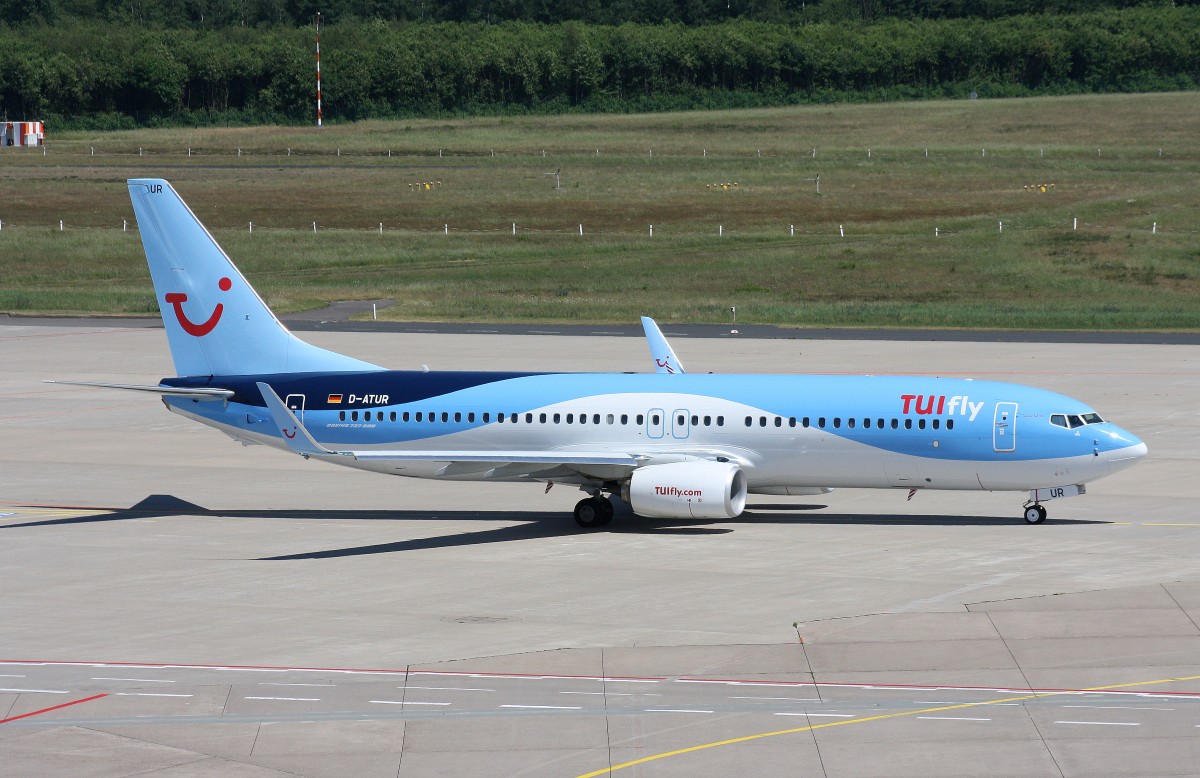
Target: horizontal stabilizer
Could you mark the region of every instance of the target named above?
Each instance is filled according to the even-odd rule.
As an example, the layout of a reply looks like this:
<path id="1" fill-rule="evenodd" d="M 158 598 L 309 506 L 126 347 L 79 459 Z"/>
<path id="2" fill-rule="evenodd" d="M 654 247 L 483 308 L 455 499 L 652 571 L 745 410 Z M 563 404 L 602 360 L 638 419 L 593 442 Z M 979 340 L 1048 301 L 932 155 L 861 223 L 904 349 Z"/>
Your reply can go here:
<path id="1" fill-rule="evenodd" d="M 220 388 L 188 388 L 157 385 L 142 385 L 92 382 L 45 380 L 42 383 L 109 389 L 115 389 L 155 394 L 162 396 L 185 397 L 201 400 L 223 400 L 231 398 L 236 393 L 232 390 Z"/>

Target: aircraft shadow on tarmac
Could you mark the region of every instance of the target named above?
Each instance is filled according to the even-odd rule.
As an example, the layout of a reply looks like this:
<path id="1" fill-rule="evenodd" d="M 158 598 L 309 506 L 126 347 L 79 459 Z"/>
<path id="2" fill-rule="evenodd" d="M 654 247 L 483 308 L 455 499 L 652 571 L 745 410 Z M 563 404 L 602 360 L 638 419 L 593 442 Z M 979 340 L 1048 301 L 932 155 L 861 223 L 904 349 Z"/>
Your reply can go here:
<path id="1" fill-rule="evenodd" d="M 254 561 L 282 561 L 331 558 L 401 552 L 578 535 L 582 532 L 564 512 L 357 510 L 230 510 L 208 509 L 169 495 L 152 495 L 133 506 L 104 513 L 0 525 L 0 530 L 178 516 L 224 518 L 346 521 L 516 521 L 521 523 L 491 529 L 388 543 L 258 558 Z M 658 519 L 618 514 L 612 524 L 600 531 L 616 534 L 709 535 L 732 533 L 737 525 L 786 525 L 959 526 L 1011 526 L 1026 531 L 1024 524 L 1009 517 L 877 514 L 799 514 L 828 508 L 817 504 L 753 504 L 737 519 Z M 1108 521 L 1050 519 L 1047 524 L 1099 525 Z"/>

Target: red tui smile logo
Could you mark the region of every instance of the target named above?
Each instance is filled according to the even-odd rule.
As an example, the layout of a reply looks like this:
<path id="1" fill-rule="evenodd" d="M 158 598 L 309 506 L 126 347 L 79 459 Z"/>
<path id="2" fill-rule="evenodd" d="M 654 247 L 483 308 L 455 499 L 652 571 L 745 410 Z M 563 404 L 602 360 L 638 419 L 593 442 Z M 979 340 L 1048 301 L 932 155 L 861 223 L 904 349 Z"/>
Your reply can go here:
<path id="1" fill-rule="evenodd" d="M 218 323 L 223 313 L 223 305 L 218 303 L 208 320 L 198 324 L 191 321 L 184 312 L 182 304 L 189 299 L 185 293 L 167 293 L 164 300 L 173 306 L 174 312 L 181 327 L 189 334 L 195 337 L 202 337 L 210 333 Z M 217 284 L 222 291 L 229 291 L 232 285 L 231 280 L 227 277 L 222 277 Z"/>

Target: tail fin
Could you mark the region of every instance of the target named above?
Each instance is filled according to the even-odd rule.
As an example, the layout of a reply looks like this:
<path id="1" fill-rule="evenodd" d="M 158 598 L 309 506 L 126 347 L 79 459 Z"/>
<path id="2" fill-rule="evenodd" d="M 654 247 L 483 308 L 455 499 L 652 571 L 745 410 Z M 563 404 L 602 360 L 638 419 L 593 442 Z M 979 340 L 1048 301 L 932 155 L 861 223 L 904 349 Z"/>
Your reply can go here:
<path id="1" fill-rule="evenodd" d="M 291 334 L 273 314 L 205 228 L 167 181 L 159 179 L 130 179 L 128 187 L 176 369 L 179 376 L 266 374 L 270 373 L 379 370 L 377 366 L 310 345 Z"/>

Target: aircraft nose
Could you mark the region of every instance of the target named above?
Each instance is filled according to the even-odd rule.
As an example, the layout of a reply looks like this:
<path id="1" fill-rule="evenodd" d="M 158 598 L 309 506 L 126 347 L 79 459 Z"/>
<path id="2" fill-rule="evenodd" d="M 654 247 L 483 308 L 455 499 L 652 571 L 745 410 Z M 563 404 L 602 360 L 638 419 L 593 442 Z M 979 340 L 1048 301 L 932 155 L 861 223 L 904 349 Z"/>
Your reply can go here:
<path id="1" fill-rule="evenodd" d="M 1121 437 L 1128 441 L 1128 445 L 1114 448 L 1109 451 L 1108 461 L 1111 472 L 1116 472 L 1134 464 L 1146 456 L 1148 452 L 1148 448 L 1146 444 L 1135 436 L 1124 432 Z"/>

